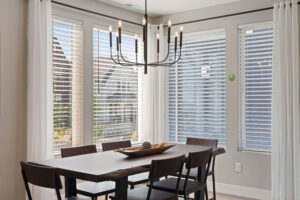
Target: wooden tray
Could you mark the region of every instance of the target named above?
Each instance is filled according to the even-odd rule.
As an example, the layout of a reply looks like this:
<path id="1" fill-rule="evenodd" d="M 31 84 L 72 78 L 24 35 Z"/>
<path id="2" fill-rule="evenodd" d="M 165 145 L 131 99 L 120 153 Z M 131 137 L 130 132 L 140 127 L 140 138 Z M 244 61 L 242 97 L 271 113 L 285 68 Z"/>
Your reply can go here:
<path id="1" fill-rule="evenodd" d="M 123 148 L 116 149 L 115 152 L 119 152 L 126 155 L 130 157 L 140 157 L 149 155 L 158 154 L 163 152 L 174 146 L 173 144 L 162 143 L 160 144 L 153 144 L 151 149 L 146 149 L 142 150 L 141 147 L 137 147 Z"/>

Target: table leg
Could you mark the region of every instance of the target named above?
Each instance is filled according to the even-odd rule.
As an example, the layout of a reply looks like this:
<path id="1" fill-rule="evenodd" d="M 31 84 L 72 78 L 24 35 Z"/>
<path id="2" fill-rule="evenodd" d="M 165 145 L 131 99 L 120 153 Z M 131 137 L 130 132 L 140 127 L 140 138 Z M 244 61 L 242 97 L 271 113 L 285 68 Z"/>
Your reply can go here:
<path id="1" fill-rule="evenodd" d="M 205 174 L 206 170 L 206 166 L 201 166 L 203 167 L 198 168 L 198 173 L 197 180 L 202 183 L 204 182 Z M 206 199 L 204 197 L 205 192 L 201 190 L 202 191 L 195 192 L 195 199 L 198 200 L 202 200 Z"/>
<path id="2" fill-rule="evenodd" d="M 115 200 L 127 200 L 127 194 L 128 184 L 127 186 L 128 182 L 128 177 L 122 177 L 124 178 L 117 179 L 116 182 L 115 196 Z"/>
<path id="3" fill-rule="evenodd" d="M 75 178 L 65 177 L 65 197 L 68 197 L 77 196 L 76 185 L 76 180 Z"/>

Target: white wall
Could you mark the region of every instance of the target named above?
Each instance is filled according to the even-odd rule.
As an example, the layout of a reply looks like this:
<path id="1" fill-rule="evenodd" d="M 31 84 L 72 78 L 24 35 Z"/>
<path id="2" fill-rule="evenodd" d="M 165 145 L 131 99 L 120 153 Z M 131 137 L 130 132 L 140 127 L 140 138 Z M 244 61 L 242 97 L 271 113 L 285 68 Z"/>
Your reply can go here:
<path id="1" fill-rule="evenodd" d="M 0 32 L 1 38 L 0 45 L 0 199 L 15 200 L 23 200 L 25 192 L 23 185 L 23 181 L 21 178 L 20 167 L 19 162 L 26 159 L 26 76 L 26 22 L 27 15 L 26 17 L 27 0 L 0 0 Z"/>

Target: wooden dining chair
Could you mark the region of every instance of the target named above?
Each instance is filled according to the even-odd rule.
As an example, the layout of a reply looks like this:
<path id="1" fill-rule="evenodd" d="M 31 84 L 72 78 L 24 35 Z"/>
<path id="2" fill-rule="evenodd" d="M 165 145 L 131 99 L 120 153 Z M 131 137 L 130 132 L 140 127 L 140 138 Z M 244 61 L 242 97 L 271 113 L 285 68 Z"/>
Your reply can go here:
<path id="1" fill-rule="evenodd" d="M 128 177 L 128 184 L 130 187 L 130 189 L 134 189 L 136 185 L 137 185 L 149 182 L 148 176 L 149 176 L 148 172 L 144 173 L 142 173 L 134 175 Z M 123 141 L 118 141 L 114 142 L 102 143 L 102 150 L 105 151 L 114 150 L 120 148 L 127 148 L 132 146 L 131 141 L 132 140 L 127 140 Z"/>
<path id="2" fill-rule="evenodd" d="M 207 184 L 206 183 L 212 156 L 212 149 L 209 149 L 205 151 L 189 153 L 188 160 L 186 164 L 187 173 L 185 179 L 181 179 L 177 192 L 180 195 L 186 200 L 188 199 L 189 194 L 197 192 L 201 190 L 205 192 L 206 200 L 208 200 Z M 169 178 L 154 183 L 153 188 L 159 190 L 170 192 L 176 192 L 174 188 L 178 184 L 177 180 L 179 179 L 177 178 Z M 204 182 L 200 182 L 196 180 L 193 180 L 189 179 L 189 176 L 191 169 L 195 169 L 199 170 L 203 167 L 205 167 L 205 169 Z M 180 174 L 177 176 L 179 177 L 182 175 Z"/>
<path id="3" fill-rule="evenodd" d="M 62 184 L 56 168 L 47 167 L 39 165 L 32 164 L 21 161 L 20 163 L 21 167 L 22 176 L 24 181 L 26 192 L 29 200 L 33 200 L 32 197 L 31 192 L 29 188 L 29 183 L 38 186 L 46 188 L 53 189 L 56 191 L 57 198 L 58 200 L 62 200 L 61 194 L 60 193 L 60 189 L 62 189 Z M 69 198 L 64 198 L 64 200 L 84 200 L 76 197 L 71 197 Z"/>
<path id="4" fill-rule="evenodd" d="M 161 178 L 169 175 L 172 176 L 176 175 L 177 173 L 181 174 L 183 167 L 185 157 L 184 155 L 176 157 L 167 159 L 159 160 L 152 160 L 149 176 L 150 183 L 148 188 L 144 187 L 133 189 L 128 191 L 127 198 L 127 200 L 177 200 L 178 198 L 177 192 L 178 190 L 181 177 L 180 175 L 178 176 L 176 184 L 174 186 L 174 191 L 170 192 L 159 190 L 154 189 L 154 187 L 153 187 L 157 180 Z M 115 199 L 115 195 L 113 195 L 109 197 L 113 200 Z"/>
<path id="5" fill-rule="evenodd" d="M 218 142 L 218 140 L 216 139 L 210 139 L 187 137 L 186 144 L 196 145 L 207 146 L 212 147 L 213 149 L 217 148 Z M 211 167 L 208 173 L 208 176 L 212 176 L 213 192 L 213 198 L 209 199 L 212 200 L 216 200 L 216 196 L 215 177 L 215 164 L 216 156 L 213 152 L 212 158 L 212 162 Z M 191 170 L 189 178 L 196 180 L 197 178 L 197 171 L 198 170 L 194 169 L 192 170 Z M 182 175 L 184 177 L 186 176 L 187 170 L 188 169 L 184 169 Z"/>
<path id="6" fill-rule="evenodd" d="M 86 181 L 77 184 L 77 193 L 82 195 L 87 196 L 92 198 L 92 200 L 97 200 L 97 197 L 105 195 L 105 199 L 107 200 L 108 199 L 108 195 L 109 193 L 113 193 L 115 190 L 115 183 L 110 181 L 106 181 L 97 183 L 93 182 Z M 96 145 L 89 145 L 85 146 L 67 148 L 62 148 L 61 150 L 61 154 L 63 158 L 93 153 L 97 153 Z"/>

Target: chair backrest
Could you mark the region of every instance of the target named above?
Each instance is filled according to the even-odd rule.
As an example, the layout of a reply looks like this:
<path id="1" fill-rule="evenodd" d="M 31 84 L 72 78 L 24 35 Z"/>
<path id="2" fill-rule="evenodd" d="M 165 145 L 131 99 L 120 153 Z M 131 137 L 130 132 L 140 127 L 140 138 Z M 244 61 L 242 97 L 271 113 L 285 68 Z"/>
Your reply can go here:
<path id="1" fill-rule="evenodd" d="M 188 137 L 186 141 L 186 144 L 199 145 L 205 146 L 209 146 L 213 148 L 216 148 L 218 144 L 218 140 L 216 139 L 212 139 L 196 138 Z"/>
<path id="2" fill-rule="evenodd" d="M 190 152 L 188 158 L 188 162 L 187 160 L 186 167 L 187 169 L 198 168 L 204 166 L 205 166 L 210 163 L 210 162 L 212 155 L 212 148 L 209 149 L 205 151 L 195 152 Z"/>
<path id="3" fill-rule="evenodd" d="M 88 145 L 84 146 L 74 147 L 66 148 L 62 148 L 61 151 L 61 155 L 64 159 L 64 157 L 69 157 L 81 155 L 93 153 L 96 153 L 97 152 L 96 145 Z"/>
<path id="4" fill-rule="evenodd" d="M 54 189 L 56 190 L 58 199 L 60 200 L 61 198 L 59 191 L 59 189 L 62 189 L 62 184 L 60 178 L 57 174 L 57 170 L 56 168 L 46 167 L 45 166 L 28 163 L 22 162 L 23 161 L 20 162 L 21 166 L 22 174 L 26 190 L 29 200 L 32 200 L 31 194 L 29 188 L 28 183 L 30 183 L 34 185 L 47 188 Z"/>
<path id="5" fill-rule="evenodd" d="M 184 155 L 176 157 L 167 159 L 157 160 L 152 160 L 149 176 L 150 181 L 149 188 L 147 196 L 147 200 L 149 200 L 151 195 L 151 192 L 153 187 L 153 183 L 157 180 L 159 180 L 159 178 L 164 177 L 169 175 L 174 176 L 178 175 L 177 183 L 175 189 L 177 195 L 178 191 L 178 188 L 180 183 L 185 157 L 185 155 Z"/>
<path id="6" fill-rule="evenodd" d="M 198 173 L 200 168 L 201 167 L 205 167 L 204 182 L 206 183 L 207 178 L 210 167 L 212 156 L 212 148 L 209 149 L 204 151 L 198 152 L 193 152 L 189 153 L 188 160 L 186 164 L 187 173 L 185 178 L 184 187 L 184 191 L 186 191 L 186 189 L 190 173 L 190 170 L 193 168 L 198 168 Z"/>
<path id="7" fill-rule="evenodd" d="M 150 170 L 149 177 L 150 181 L 152 179 L 159 179 L 159 178 L 171 175 L 172 176 L 177 176 L 175 175 L 183 169 L 181 169 L 183 165 L 185 157 L 184 155 L 181 156 L 167 159 L 157 160 L 152 160 L 151 168 Z"/>
<path id="8" fill-rule="evenodd" d="M 127 148 L 132 146 L 131 141 L 132 140 L 127 140 L 123 141 L 111 142 L 106 143 L 102 143 L 102 150 L 105 151 L 114 150 L 120 148 Z"/>

